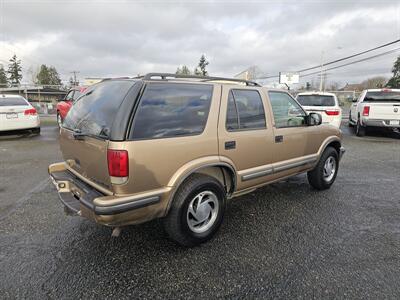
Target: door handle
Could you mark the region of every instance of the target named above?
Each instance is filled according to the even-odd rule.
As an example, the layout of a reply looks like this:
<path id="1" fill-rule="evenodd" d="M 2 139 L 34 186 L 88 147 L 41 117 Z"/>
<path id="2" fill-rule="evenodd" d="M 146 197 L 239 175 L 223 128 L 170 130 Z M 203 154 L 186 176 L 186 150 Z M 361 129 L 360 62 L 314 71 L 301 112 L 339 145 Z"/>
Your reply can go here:
<path id="1" fill-rule="evenodd" d="M 275 141 L 276 143 L 280 143 L 283 142 L 283 135 L 277 135 L 279 136 L 275 136 Z"/>
<path id="2" fill-rule="evenodd" d="M 225 149 L 228 150 L 235 149 L 236 147 L 236 142 L 234 141 L 229 141 L 225 142 Z"/>

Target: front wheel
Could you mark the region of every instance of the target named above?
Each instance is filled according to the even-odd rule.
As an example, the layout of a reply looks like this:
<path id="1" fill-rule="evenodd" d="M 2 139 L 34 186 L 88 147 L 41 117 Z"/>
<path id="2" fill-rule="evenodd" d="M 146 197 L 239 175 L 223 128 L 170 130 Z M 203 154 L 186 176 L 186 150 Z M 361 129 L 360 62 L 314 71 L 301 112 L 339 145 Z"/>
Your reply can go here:
<path id="1" fill-rule="evenodd" d="M 62 124 L 63 120 L 62 122 L 62 118 L 60 114 L 58 112 L 57 114 L 57 123 L 60 128 L 61 128 Z"/>
<path id="2" fill-rule="evenodd" d="M 184 181 L 174 197 L 170 210 L 164 221 L 164 227 L 171 239 L 183 246 L 192 247 L 205 242 L 212 238 L 222 224 L 226 200 L 226 194 L 222 185 L 215 178 L 199 174 L 194 174 Z"/>
<path id="3" fill-rule="evenodd" d="M 329 189 L 334 182 L 336 178 L 339 166 L 339 157 L 338 153 L 335 148 L 331 147 L 327 147 L 323 153 L 316 167 L 312 170 L 307 173 L 308 181 L 312 187 L 318 190 L 322 190 Z"/>

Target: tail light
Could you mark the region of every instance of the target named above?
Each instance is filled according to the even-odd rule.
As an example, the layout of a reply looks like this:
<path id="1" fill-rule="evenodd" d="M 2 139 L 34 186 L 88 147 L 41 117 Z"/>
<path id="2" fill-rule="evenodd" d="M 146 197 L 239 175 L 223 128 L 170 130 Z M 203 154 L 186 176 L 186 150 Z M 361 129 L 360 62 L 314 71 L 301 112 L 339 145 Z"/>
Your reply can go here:
<path id="1" fill-rule="evenodd" d="M 107 153 L 108 167 L 109 175 L 112 177 L 128 177 L 129 175 L 129 165 L 128 152 L 125 150 L 116 150 L 108 149 Z"/>
<path id="2" fill-rule="evenodd" d="M 329 116 L 336 116 L 340 114 L 340 111 L 338 110 L 326 110 L 325 113 Z"/>
<path id="3" fill-rule="evenodd" d="M 37 112 L 35 108 L 30 108 L 32 109 L 28 109 L 24 111 L 24 115 L 37 115 Z"/>
<path id="4" fill-rule="evenodd" d="M 364 106 L 363 109 L 362 115 L 365 116 L 369 116 L 370 108 L 370 106 Z"/>

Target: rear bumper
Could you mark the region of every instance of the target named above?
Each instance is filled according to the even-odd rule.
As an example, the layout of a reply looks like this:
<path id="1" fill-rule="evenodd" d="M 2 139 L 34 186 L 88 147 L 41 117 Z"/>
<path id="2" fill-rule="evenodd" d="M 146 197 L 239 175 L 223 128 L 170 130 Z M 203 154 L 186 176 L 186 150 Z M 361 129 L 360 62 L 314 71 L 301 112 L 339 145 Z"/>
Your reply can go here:
<path id="1" fill-rule="evenodd" d="M 126 195 L 122 196 L 106 195 L 78 177 L 67 169 L 64 163 L 54 164 L 49 167 L 49 173 L 52 180 L 58 191 L 59 197 L 65 208 L 66 213 L 70 215 L 78 215 L 95 221 L 101 224 L 111 226 L 120 226 L 141 223 L 161 216 L 165 209 L 162 202 L 166 194 L 164 190 L 144 195 Z"/>
<path id="2" fill-rule="evenodd" d="M 374 127 L 378 127 L 395 128 L 400 128 L 400 123 L 396 124 L 390 124 L 391 119 L 362 119 L 362 125 L 367 126 Z"/>
<path id="3" fill-rule="evenodd" d="M 30 119 L 26 120 L 21 120 L 17 121 L 13 120 L 3 120 L 0 122 L 1 126 L 0 127 L 0 131 L 6 131 L 32 129 L 40 128 L 40 120 L 38 116 L 36 117 L 31 117 Z"/>

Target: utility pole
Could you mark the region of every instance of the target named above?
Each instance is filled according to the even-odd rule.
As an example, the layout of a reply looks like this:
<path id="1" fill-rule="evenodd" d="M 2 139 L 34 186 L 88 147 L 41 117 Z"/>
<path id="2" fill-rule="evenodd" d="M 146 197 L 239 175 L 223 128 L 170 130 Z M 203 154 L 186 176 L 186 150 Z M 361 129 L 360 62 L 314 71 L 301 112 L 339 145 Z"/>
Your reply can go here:
<path id="1" fill-rule="evenodd" d="M 73 74 L 74 86 L 77 86 L 77 79 L 76 75 L 81 72 L 77 71 L 74 70 L 74 71 L 69 72 Z"/>
<path id="2" fill-rule="evenodd" d="M 320 79 L 320 85 L 319 90 L 322 91 L 323 83 L 323 57 L 324 51 L 321 51 L 321 64 Z"/>

